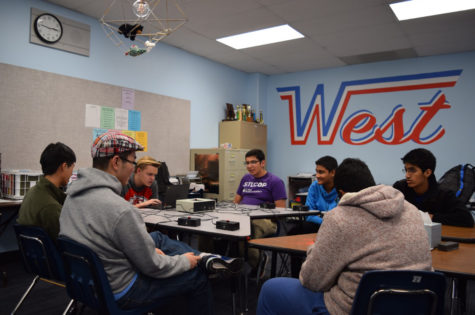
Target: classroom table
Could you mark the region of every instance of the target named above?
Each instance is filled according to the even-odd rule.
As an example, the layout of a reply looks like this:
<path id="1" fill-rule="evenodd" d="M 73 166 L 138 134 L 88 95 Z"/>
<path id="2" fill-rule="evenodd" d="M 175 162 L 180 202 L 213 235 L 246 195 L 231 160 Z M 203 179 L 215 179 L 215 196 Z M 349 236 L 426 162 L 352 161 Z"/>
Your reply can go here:
<path id="1" fill-rule="evenodd" d="M 223 237 L 236 240 L 245 239 L 251 235 L 250 221 L 250 217 L 231 213 L 207 212 L 190 213 L 173 210 L 158 210 L 146 208 L 147 209 L 138 209 L 144 220 L 147 226 L 154 228 L 162 228 L 181 231 L 214 236 Z M 216 220 L 226 220 L 239 222 L 240 226 L 238 230 L 233 231 L 218 229 L 216 227 Z M 188 226 L 178 225 L 178 218 L 182 217 L 199 218 L 201 222 L 200 226 Z"/>
<path id="2" fill-rule="evenodd" d="M 218 202 L 215 210 L 211 211 L 190 213 L 181 211 L 176 211 L 176 209 L 158 210 L 148 208 L 144 209 L 137 209 L 143 218 L 146 225 L 152 228 L 161 228 L 197 234 L 201 234 L 225 238 L 236 241 L 244 241 L 245 251 L 247 257 L 247 241 L 251 234 L 251 220 L 267 218 L 272 219 L 279 219 L 287 217 L 297 217 L 302 218 L 305 216 L 318 214 L 320 211 L 294 211 L 288 208 L 262 209 L 258 206 L 242 205 L 236 205 L 232 203 L 224 202 Z M 240 222 L 240 229 L 235 231 L 230 231 L 217 229 L 215 224 L 217 220 L 230 220 Z M 201 218 L 201 225 L 197 227 L 178 225 L 177 221 L 179 217 Z M 247 277 L 246 275 L 244 288 L 245 302 L 245 310 L 247 310 Z"/>
<path id="3" fill-rule="evenodd" d="M 475 279 L 475 244 L 470 244 L 460 243 L 458 249 L 446 252 L 435 249 L 431 251 L 432 255 L 432 264 L 434 269 L 443 273 L 448 276 L 469 279 Z M 275 277 L 276 257 L 278 252 L 305 256 L 307 248 L 314 243 L 318 233 L 307 234 L 267 238 L 250 240 L 248 243 L 249 246 L 265 250 L 272 251 L 272 258 L 271 277 Z"/>
<path id="4" fill-rule="evenodd" d="M 442 236 L 442 240 L 447 241 L 454 241 L 464 243 L 475 243 L 475 227 L 458 227 L 454 226 L 442 225 L 442 230 L 441 232 Z"/>
<path id="5" fill-rule="evenodd" d="M 235 205 L 231 203 L 218 203 L 216 210 L 211 211 L 196 212 L 192 213 L 175 210 L 177 209 L 157 210 L 148 208 L 138 209 L 148 227 L 165 228 L 175 230 L 221 237 L 243 239 L 250 237 L 251 233 L 251 226 L 250 221 L 254 219 L 262 219 L 266 218 L 273 219 L 278 219 L 288 217 L 302 217 L 319 213 L 318 211 L 294 211 L 288 208 L 262 209 L 257 206 L 241 205 Z M 216 220 L 227 220 L 240 222 L 240 229 L 235 231 L 220 230 L 216 228 Z M 178 225 L 177 221 L 179 217 L 201 218 L 201 225 L 197 227 Z"/>

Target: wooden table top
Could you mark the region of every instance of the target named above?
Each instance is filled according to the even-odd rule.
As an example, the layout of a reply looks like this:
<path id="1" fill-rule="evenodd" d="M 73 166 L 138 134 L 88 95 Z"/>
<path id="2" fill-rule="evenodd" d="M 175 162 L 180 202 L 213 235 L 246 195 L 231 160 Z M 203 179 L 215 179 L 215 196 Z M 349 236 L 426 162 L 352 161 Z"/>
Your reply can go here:
<path id="1" fill-rule="evenodd" d="M 466 277 L 475 278 L 475 244 L 470 244 L 460 243 L 458 249 L 446 252 L 447 251 L 441 251 L 436 249 L 432 250 L 432 264 L 435 270 L 456 275 L 460 275 Z M 317 235 L 315 232 L 310 234 L 307 234 L 269 238 L 255 239 L 249 241 L 250 246 L 256 247 L 268 250 L 305 255 L 308 247 L 314 243 Z"/>
<path id="2" fill-rule="evenodd" d="M 466 227 L 458 227 L 452 226 L 442 225 L 442 238 L 445 240 L 453 240 L 461 242 L 464 242 L 475 243 L 475 227 L 470 228 Z"/>

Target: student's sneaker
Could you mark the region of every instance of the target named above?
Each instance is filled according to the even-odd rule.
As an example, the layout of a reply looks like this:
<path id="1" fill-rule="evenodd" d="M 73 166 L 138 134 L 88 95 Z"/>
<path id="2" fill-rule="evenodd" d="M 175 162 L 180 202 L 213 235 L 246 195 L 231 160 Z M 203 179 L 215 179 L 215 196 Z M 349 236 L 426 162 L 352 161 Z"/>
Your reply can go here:
<path id="1" fill-rule="evenodd" d="M 210 255 L 206 255 L 201 258 L 200 264 L 206 272 L 210 274 L 216 274 L 225 277 L 229 277 L 240 273 L 242 268 L 242 262 L 243 262 L 241 258 L 230 258 L 222 256 Z"/>

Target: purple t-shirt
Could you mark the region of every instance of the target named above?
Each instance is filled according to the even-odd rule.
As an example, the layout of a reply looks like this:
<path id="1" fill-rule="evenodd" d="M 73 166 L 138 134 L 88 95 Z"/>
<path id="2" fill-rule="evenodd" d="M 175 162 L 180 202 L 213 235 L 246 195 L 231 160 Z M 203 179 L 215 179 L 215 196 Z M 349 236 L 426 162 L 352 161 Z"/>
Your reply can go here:
<path id="1" fill-rule="evenodd" d="M 278 177 L 268 171 L 262 178 L 256 178 L 250 174 L 244 175 L 236 193 L 242 197 L 241 204 L 256 205 L 263 203 L 275 202 L 277 200 L 287 199 L 284 182 Z"/>

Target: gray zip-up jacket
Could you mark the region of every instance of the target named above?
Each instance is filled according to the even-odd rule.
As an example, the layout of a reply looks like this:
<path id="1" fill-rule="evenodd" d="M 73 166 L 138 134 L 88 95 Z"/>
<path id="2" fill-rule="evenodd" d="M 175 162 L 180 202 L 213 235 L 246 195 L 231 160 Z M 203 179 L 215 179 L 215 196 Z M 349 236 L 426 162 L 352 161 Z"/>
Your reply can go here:
<path id="1" fill-rule="evenodd" d="M 70 238 L 91 248 L 101 259 L 108 277 L 113 292 L 118 293 L 125 289 L 136 273 L 155 278 L 165 278 L 180 274 L 190 269 L 190 264 L 187 258 L 183 255 L 172 256 L 160 255 L 155 252 L 155 244 L 147 231 L 143 220 L 137 209 L 120 196 L 122 185 L 115 176 L 94 168 L 79 169 L 77 181 L 73 182 L 69 189 L 60 217 L 60 234 Z"/>

